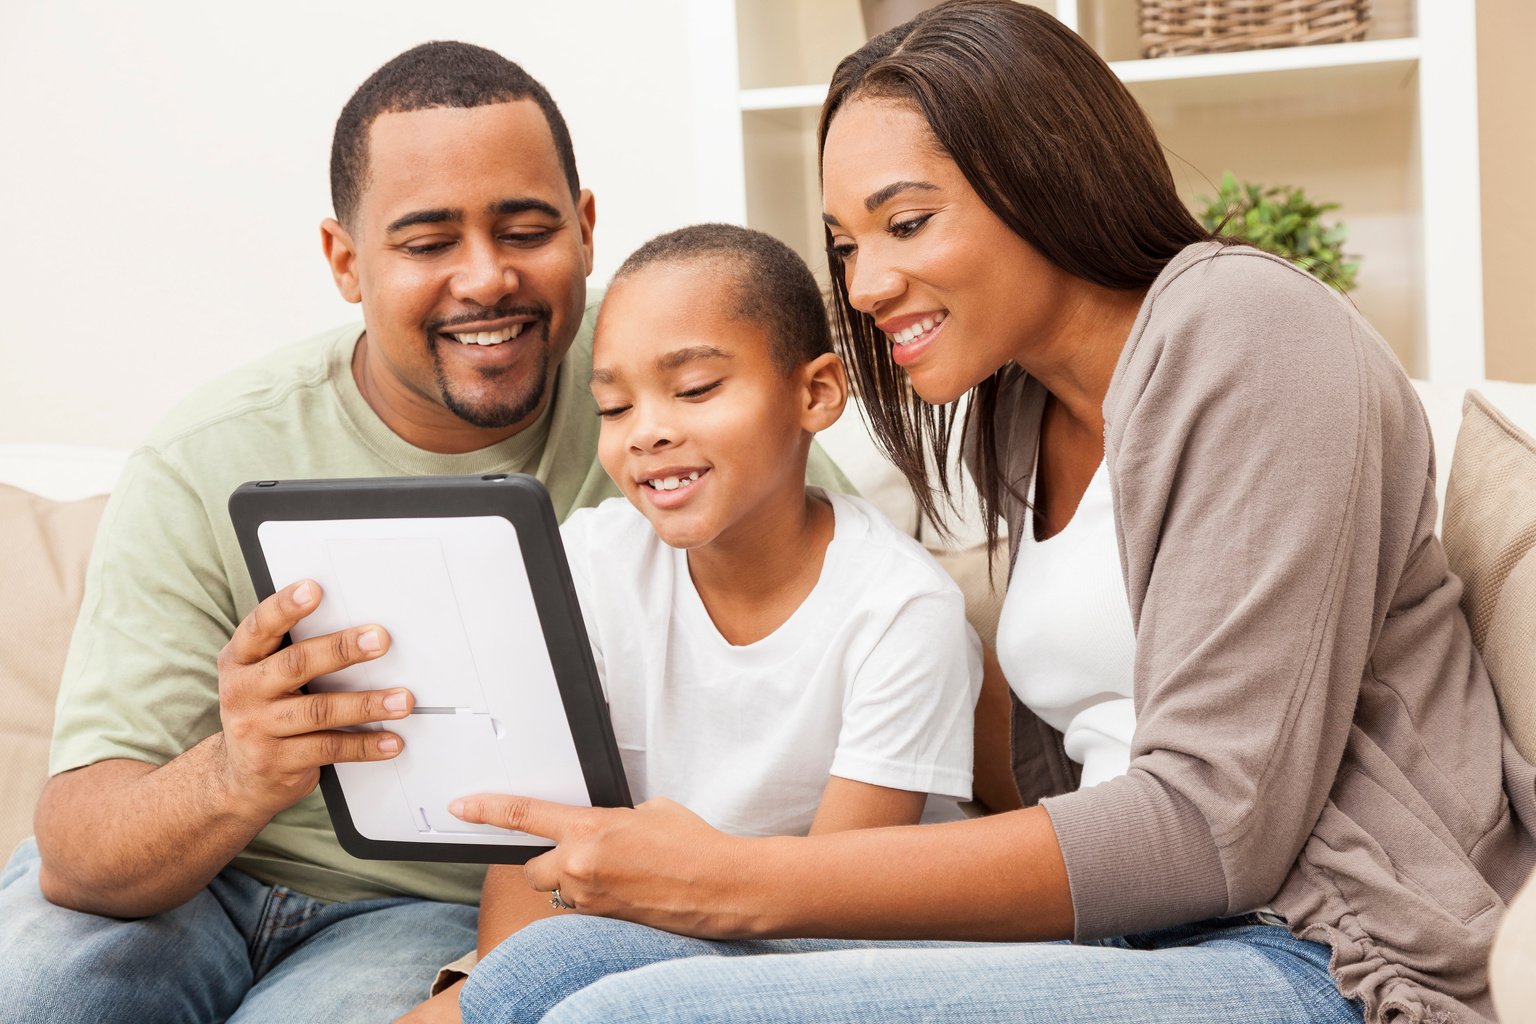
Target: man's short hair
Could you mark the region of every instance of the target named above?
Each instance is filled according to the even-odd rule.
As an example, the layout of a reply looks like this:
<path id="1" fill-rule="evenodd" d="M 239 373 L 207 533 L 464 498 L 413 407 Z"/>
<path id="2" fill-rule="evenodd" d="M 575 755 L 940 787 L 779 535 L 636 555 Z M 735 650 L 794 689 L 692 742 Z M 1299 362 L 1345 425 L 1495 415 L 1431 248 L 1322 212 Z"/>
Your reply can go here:
<path id="1" fill-rule="evenodd" d="M 337 220 L 350 226 L 368 182 L 369 164 L 368 144 L 370 127 L 378 115 L 444 107 L 467 108 L 530 99 L 540 108 L 550 129 L 558 158 L 574 198 L 579 194 L 580 186 L 570 134 L 560 111 L 546 89 L 519 66 L 491 50 L 463 42 L 439 41 L 424 43 L 400 54 L 374 72 L 347 101 L 336 124 L 331 153 L 330 176 L 333 206 Z"/>
<path id="2" fill-rule="evenodd" d="M 730 317 L 759 325 L 771 338 L 771 356 L 776 366 L 787 373 L 833 349 L 825 298 L 806 262 L 786 244 L 763 232 L 730 224 L 706 223 L 683 228 L 652 238 L 627 258 L 610 281 L 610 289 L 647 266 L 666 264 L 703 264 L 720 273 L 720 288 L 729 289 Z"/>

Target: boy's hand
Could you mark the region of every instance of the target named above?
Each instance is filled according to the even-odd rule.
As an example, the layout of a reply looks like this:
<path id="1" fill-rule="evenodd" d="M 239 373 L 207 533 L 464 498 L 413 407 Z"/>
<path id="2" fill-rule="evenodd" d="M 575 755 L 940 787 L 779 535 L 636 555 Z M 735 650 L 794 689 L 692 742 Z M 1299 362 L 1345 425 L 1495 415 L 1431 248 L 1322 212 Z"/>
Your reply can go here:
<path id="1" fill-rule="evenodd" d="M 578 912 L 637 922 L 683 934 L 716 938 L 745 936 L 750 915 L 732 903 L 731 881 L 748 840 L 724 834 L 681 805 L 666 799 L 649 800 L 636 808 L 584 808 L 516 796 L 485 794 L 454 800 L 449 810 L 462 820 L 498 826 L 552 839 L 556 848 L 525 863 L 524 873 L 530 887 L 547 893 L 558 889 L 562 902 Z"/>

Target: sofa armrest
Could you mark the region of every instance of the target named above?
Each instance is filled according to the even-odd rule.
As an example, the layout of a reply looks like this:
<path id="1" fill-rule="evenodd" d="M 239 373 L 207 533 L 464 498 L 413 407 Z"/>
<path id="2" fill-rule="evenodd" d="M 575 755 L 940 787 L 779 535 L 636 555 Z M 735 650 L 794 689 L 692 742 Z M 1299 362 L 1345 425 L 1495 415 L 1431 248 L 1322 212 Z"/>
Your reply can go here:
<path id="1" fill-rule="evenodd" d="M 0 601 L 0 694 L 7 712 L 0 720 L 0 777 L 7 781 L 0 793 L 0 855 L 7 856 L 23 838 L 31 834 L 34 809 L 46 777 L 56 695 L 63 664 L 82 595 L 86 564 L 106 496 L 102 495 L 69 502 L 56 501 L 0 483 L 0 564 L 7 568 Z"/>

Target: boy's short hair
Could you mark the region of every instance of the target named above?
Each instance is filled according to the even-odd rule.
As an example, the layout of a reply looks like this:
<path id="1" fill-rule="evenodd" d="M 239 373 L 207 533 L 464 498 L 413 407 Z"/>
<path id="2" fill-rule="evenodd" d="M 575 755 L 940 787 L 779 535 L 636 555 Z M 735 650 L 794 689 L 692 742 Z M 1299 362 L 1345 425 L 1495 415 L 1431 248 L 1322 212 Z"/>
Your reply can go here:
<path id="1" fill-rule="evenodd" d="M 723 223 L 703 223 L 682 228 L 652 238 L 628 257 L 611 279 L 610 288 L 644 268 L 655 265 L 700 263 L 721 272 L 720 287 L 731 289 L 730 317 L 759 325 L 771 337 L 771 359 L 786 374 L 833 349 L 825 299 L 809 267 L 801 257 L 781 241 L 761 231 Z"/>

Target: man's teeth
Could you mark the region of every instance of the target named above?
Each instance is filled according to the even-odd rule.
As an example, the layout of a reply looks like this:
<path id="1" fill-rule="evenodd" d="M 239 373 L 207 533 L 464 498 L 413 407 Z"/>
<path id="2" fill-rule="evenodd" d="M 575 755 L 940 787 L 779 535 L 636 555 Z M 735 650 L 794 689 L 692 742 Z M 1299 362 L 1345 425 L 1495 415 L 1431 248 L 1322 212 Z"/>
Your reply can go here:
<path id="1" fill-rule="evenodd" d="M 670 491 L 689 486 L 700 477 L 699 471 L 694 471 L 685 477 L 669 477 L 652 479 L 645 481 L 647 485 L 656 490 Z"/>
<path id="2" fill-rule="evenodd" d="M 457 333 L 442 332 L 448 336 L 455 338 L 462 344 L 469 345 L 492 346 L 517 337 L 525 325 L 520 323 L 498 331 Z"/>
<path id="3" fill-rule="evenodd" d="M 931 330 L 946 319 L 948 313 L 940 312 L 889 336 L 896 345 L 905 345 Z"/>

